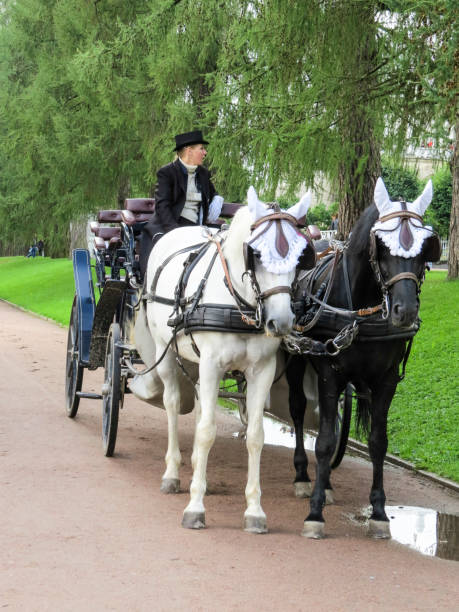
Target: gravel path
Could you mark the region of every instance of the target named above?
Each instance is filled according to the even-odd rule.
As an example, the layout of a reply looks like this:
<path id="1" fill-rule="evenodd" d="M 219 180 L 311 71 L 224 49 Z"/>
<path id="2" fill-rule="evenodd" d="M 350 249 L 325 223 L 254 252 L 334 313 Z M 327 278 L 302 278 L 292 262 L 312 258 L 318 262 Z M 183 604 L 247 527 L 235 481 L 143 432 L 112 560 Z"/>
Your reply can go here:
<path id="1" fill-rule="evenodd" d="M 66 333 L 64 329 L 0 302 L 0 486 L 1 536 L 0 609 L 23 611 L 160 611 L 191 610 L 296 611 L 312 609 L 321 611 L 458 610 L 459 562 L 424 556 L 393 541 L 374 541 L 367 538 L 363 526 L 348 519 L 367 505 L 371 475 L 368 462 L 347 456 L 334 475 L 336 504 L 325 510 L 327 539 L 315 542 L 299 536 L 308 503 L 292 497 L 292 450 L 266 445 L 262 457 L 263 506 L 268 517 L 269 535 L 255 536 L 242 532 L 246 462 L 245 442 L 232 436 L 238 427 L 230 416 L 218 415 L 218 436 L 209 460 L 209 494 L 206 499 L 208 529 L 199 532 L 184 530 L 180 525 L 182 511 L 187 503 L 194 415 L 180 418 L 183 455 L 182 494 L 167 497 L 158 492 L 167 440 L 166 413 L 128 396 L 121 415 L 116 454 L 110 459 L 103 457 L 101 445 L 101 402 L 82 400 L 74 422 L 66 417 L 63 392 Z M 389 505 L 423 506 L 444 512 L 459 512 L 459 495 L 397 468 L 387 467 L 385 485 Z M 83 389 L 99 392 L 103 372 L 85 372 Z"/>

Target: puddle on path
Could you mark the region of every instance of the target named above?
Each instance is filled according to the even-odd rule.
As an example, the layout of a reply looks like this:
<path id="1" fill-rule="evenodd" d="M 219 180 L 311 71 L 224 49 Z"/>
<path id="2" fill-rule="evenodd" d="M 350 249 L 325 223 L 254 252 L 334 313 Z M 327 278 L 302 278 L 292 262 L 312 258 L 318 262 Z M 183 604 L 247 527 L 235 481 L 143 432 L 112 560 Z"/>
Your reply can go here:
<path id="1" fill-rule="evenodd" d="M 443 513 L 427 508 L 406 506 L 385 506 L 386 513 L 390 520 L 390 528 L 392 539 L 428 556 L 435 556 L 445 559 L 459 561 L 459 515 Z M 368 520 L 371 513 L 371 507 L 367 507 L 362 510 L 362 515 L 352 517 L 360 523 L 364 520 Z"/>
<path id="2" fill-rule="evenodd" d="M 386 513 L 390 520 L 390 527 L 392 539 L 429 556 L 435 556 L 445 559 L 459 561 L 459 514 L 450 514 L 438 512 L 434 510 L 420 507 L 402 506 L 386 506 Z M 295 448 L 295 437 L 293 429 L 276 419 L 264 415 L 263 421 L 266 444 Z M 371 514 L 371 506 L 363 509 L 361 514 L 352 516 L 351 519 L 361 524 L 367 520 Z M 314 451 L 316 437 L 305 432 L 305 446 L 306 450 Z M 232 406 L 220 405 L 222 410 L 240 420 L 239 411 Z M 243 436 L 245 432 L 241 430 L 232 434 L 236 438 Z"/>
<path id="3" fill-rule="evenodd" d="M 264 436 L 264 444 L 287 447 L 295 449 L 295 437 L 294 428 L 274 418 L 265 415 L 263 418 Z M 314 451 L 315 447 L 315 436 L 305 432 L 304 439 L 305 450 Z M 238 409 L 223 405 L 219 406 L 225 413 L 230 414 L 236 418 L 241 422 Z M 244 436 L 244 431 L 238 431 L 232 434 L 236 438 Z"/>

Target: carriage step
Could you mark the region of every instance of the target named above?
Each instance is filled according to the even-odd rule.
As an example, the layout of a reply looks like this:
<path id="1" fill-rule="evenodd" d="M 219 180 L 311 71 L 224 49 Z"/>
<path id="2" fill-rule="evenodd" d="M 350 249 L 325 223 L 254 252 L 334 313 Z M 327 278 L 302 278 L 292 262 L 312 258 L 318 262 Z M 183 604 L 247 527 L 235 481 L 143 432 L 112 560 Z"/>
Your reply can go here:
<path id="1" fill-rule="evenodd" d="M 219 391 L 218 396 L 218 397 L 222 398 L 239 399 L 245 399 L 246 397 L 245 393 L 233 392 Z"/>
<path id="2" fill-rule="evenodd" d="M 78 391 L 77 390 L 76 394 L 78 397 L 88 399 L 103 399 L 103 397 L 101 394 L 88 392 Z"/>
<path id="3" fill-rule="evenodd" d="M 135 351 L 135 347 L 134 345 L 125 343 L 121 341 L 117 341 L 119 342 L 116 342 L 116 346 L 122 350 L 125 350 L 130 352 Z"/>

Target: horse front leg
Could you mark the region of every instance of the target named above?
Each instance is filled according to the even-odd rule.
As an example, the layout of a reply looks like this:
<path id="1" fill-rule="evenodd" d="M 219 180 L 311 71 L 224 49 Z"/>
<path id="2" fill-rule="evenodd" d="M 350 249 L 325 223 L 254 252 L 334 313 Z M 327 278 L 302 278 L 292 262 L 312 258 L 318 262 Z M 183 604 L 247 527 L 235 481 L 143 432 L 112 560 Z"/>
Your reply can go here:
<path id="1" fill-rule="evenodd" d="M 306 366 L 306 362 L 304 358 L 300 356 L 292 356 L 286 370 L 286 376 L 289 387 L 289 409 L 295 431 L 295 438 L 296 442 L 294 454 L 294 465 L 296 474 L 294 481 L 294 492 L 296 497 L 301 498 L 305 498 L 310 497 L 312 490 L 312 484 L 307 471 L 308 461 L 304 445 L 304 421 L 306 405 L 306 398 L 303 388 L 303 382 Z"/>
<path id="2" fill-rule="evenodd" d="M 261 453 L 264 442 L 263 413 L 266 399 L 274 378 L 276 363 L 275 357 L 246 371 L 247 387 L 247 402 L 248 422 L 247 431 L 248 475 L 245 493 L 247 506 L 244 516 L 244 530 L 251 533 L 259 534 L 268 532 L 266 516 L 261 505 L 260 466 Z"/>
<path id="3" fill-rule="evenodd" d="M 192 457 L 193 475 L 190 487 L 190 500 L 183 514 L 182 526 L 186 528 L 200 529 L 205 527 L 205 509 L 203 501 L 207 486 L 206 475 L 208 455 L 216 436 L 216 429 L 215 414 L 218 392 L 219 382 L 224 373 L 216 364 L 214 359 L 206 357 L 202 352 L 199 367 L 199 376 L 200 380 L 199 387 L 200 416 L 196 423 L 194 444 Z"/>
<path id="4" fill-rule="evenodd" d="M 387 450 L 388 443 L 387 432 L 387 419 L 389 407 L 395 392 L 396 387 L 396 383 L 387 383 L 376 388 L 372 389 L 371 420 L 371 425 L 370 434 L 368 442 L 369 452 L 373 467 L 373 478 L 370 496 L 370 502 L 372 506 L 372 514 L 370 518 L 368 533 L 371 537 L 378 538 L 390 538 L 390 523 L 385 511 L 385 503 L 386 499 L 383 482 L 383 476 L 384 460 Z"/>
<path id="5" fill-rule="evenodd" d="M 316 458 L 316 481 L 310 501 L 310 512 L 304 522 L 302 536 L 317 539 L 322 538 L 324 534 L 324 525 L 323 508 L 327 500 L 330 501 L 327 491 L 331 492 L 330 475 L 330 461 L 336 445 L 336 439 L 335 426 L 337 414 L 337 405 L 340 389 L 337 382 L 333 376 L 327 377 L 319 376 L 320 423 L 318 436 L 316 440 L 315 450 Z"/>

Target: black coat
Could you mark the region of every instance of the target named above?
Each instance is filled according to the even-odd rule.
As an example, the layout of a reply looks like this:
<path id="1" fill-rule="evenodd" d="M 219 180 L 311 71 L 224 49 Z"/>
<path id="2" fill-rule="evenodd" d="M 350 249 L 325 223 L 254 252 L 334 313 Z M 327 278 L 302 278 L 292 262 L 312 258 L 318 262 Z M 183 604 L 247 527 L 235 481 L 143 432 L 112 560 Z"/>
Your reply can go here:
<path id="1" fill-rule="evenodd" d="M 180 226 L 179 220 L 185 204 L 187 187 L 187 175 L 179 159 L 162 167 L 157 174 L 157 183 L 155 193 L 155 210 L 151 218 L 144 227 L 143 232 L 153 238 L 158 232 L 165 233 Z M 201 192 L 202 196 L 203 222 L 206 222 L 210 203 L 216 193 L 215 189 L 210 179 L 210 171 L 199 165 L 196 171 L 196 183 Z"/>
<path id="2" fill-rule="evenodd" d="M 157 173 L 157 181 L 155 193 L 155 209 L 151 218 L 145 225 L 142 232 L 140 251 L 140 266 L 142 275 L 145 271 L 147 262 L 151 249 L 161 235 L 180 226 L 180 218 L 185 204 L 188 178 L 183 164 L 178 159 L 159 169 Z M 210 179 L 210 172 L 202 166 L 198 166 L 196 172 L 196 184 L 202 195 L 202 203 L 201 201 L 203 223 L 206 223 L 210 203 L 215 195 L 216 191 Z"/>

